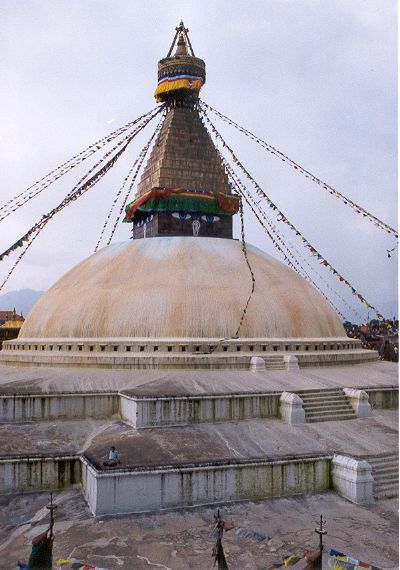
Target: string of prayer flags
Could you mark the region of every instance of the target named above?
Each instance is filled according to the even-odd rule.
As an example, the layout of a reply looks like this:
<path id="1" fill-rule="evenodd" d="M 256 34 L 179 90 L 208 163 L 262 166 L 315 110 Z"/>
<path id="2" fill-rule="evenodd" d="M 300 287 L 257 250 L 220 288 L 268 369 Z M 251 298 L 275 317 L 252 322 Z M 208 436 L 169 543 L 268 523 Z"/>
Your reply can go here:
<path id="1" fill-rule="evenodd" d="M 241 318 L 237 329 L 234 338 L 239 338 L 240 331 L 245 317 L 247 313 L 248 307 L 252 297 L 255 291 L 255 278 L 250 262 L 248 258 L 247 250 L 245 240 L 244 225 L 243 204 L 241 198 L 239 201 L 239 207 L 241 226 L 241 241 L 243 254 L 251 276 L 251 290 L 249 296 L 242 312 Z"/>
<path id="2" fill-rule="evenodd" d="M 146 155 L 151 144 L 151 139 L 148 144 L 147 148 L 142 149 L 143 155 L 139 157 L 139 161 L 137 165 L 136 170 L 120 208 L 118 215 L 115 221 L 109 238 L 107 242 L 107 246 L 110 245 L 118 224 L 123 213 L 125 209 L 126 204 L 135 181 L 137 177 Z M 163 123 L 164 117 L 163 117 L 157 127 L 155 132 L 154 132 L 153 136 L 156 136 L 161 128 Z"/>
<path id="3" fill-rule="evenodd" d="M 329 562 L 328 562 L 330 570 L 343 570 L 341 569 L 350 570 L 381 570 L 374 566 L 369 563 L 358 560 L 334 549 L 331 549 L 329 555 Z"/>
<path id="4" fill-rule="evenodd" d="M 160 106 L 154 114 L 139 125 L 134 132 L 126 136 L 104 155 L 101 160 L 97 163 L 86 173 L 66 196 L 60 204 L 42 216 L 41 220 L 34 225 L 30 230 L 9 248 L 0 255 L 0 261 L 10 254 L 14 250 L 21 247 L 26 243 L 25 249 L 19 257 L 0 287 L 0 291 L 11 275 L 33 242 L 52 217 L 78 198 L 85 193 L 97 183 L 114 165 L 124 152 L 134 137 L 158 114 L 163 111 L 164 107 Z M 107 158 L 121 146 L 123 145 L 91 178 L 87 179 L 90 174 Z"/>
<path id="5" fill-rule="evenodd" d="M 299 273 L 297 268 L 288 258 L 283 250 L 277 242 L 277 241 L 281 243 L 284 247 L 284 245 L 282 241 L 279 236 L 276 236 L 277 240 L 276 242 L 274 238 L 265 226 L 263 222 L 260 218 L 260 216 L 264 218 L 267 223 L 270 221 L 265 217 L 262 211 L 258 209 L 258 213 L 255 211 L 256 205 L 250 194 L 242 182 L 234 171 L 221 155 L 221 160 L 225 167 L 227 171 L 231 181 L 235 186 L 240 195 L 242 195 L 246 202 L 249 206 L 256 217 L 260 224 L 265 230 L 268 236 L 271 240 L 273 244 L 279 251 L 284 257 L 285 261 L 287 261 L 288 265 L 298 273 Z M 295 264 L 296 260 L 291 256 Z"/>
<path id="6" fill-rule="evenodd" d="M 230 154 L 234 163 L 240 168 L 248 179 L 254 186 L 259 197 L 265 199 L 270 207 L 277 215 L 277 220 L 286 224 L 302 241 L 305 247 L 309 250 L 312 255 L 317 257 L 321 264 L 324 266 L 343 283 L 348 287 L 357 298 L 361 302 L 370 309 L 374 311 L 378 319 L 383 319 L 383 315 L 358 292 L 349 281 L 340 274 L 329 261 L 320 254 L 317 250 L 291 222 L 258 184 L 239 160 L 205 113 L 203 110 L 202 115 L 205 119 L 215 137 L 220 140 L 223 146 Z"/>
<path id="7" fill-rule="evenodd" d="M 20 240 L 22 246 L 25 242 L 25 248 L 20 254 L 11 268 L 3 281 L 0 285 L 0 292 L 5 285 L 24 256 L 33 242 L 38 236 L 40 232 L 43 228 L 45 224 L 39 229 L 38 229 L 35 235 L 31 235 L 24 240 Z"/>
<path id="8" fill-rule="evenodd" d="M 66 196 L 61 203 L 46 214 L 43 215 L 40 221 L 35 224 L 30 230 L 9 248 L 0 255 L 0 261 L 17 248 L 22 246 L 34 232 L 43 225 L 44 220 L 48 220 L 72 201 L 76 199 L 97 183 L 116 162 L 118 160 L 134 137 L 146 126 L 155 115 L 161 112 L 163 108 L 159 107 L 154 115 L 144 123 L 137 127 L 134 132 L 129 134 L 120 141 L 110 150 L 84 175 Z M 99 165 L 122 145 L 124 145 L 109 161 L 88 180 L 84 181 Z"/>
<path id="9" fill-rule="evenodd" d="M 393 228 L 356 203 L 310 172 L 273 146 L 255 135 L 251 132 L 238 124 L 209 105 L 201 100 L 200 105 L 210 110 L 225 122 L 233 126 L 241 132 L 256 142 L 268 151 L 290 165 L 296 170 L 304 175 L 308 179 L 310 179 L 332 195 L 341 200 L 343 204 L 351 207 L 356 214 L 360 214 L 371 222 L 377 227 L 398 238 L 398 231 Z"/>
<path id="10" fill-rule="evenodd" d="M 121 214 L 123 211 L 131 190 L 153 140 L 160 130 L 165 117 L 164 113 L 156 128 L 149 140 L 140 152 L 139 156 L 133 164 L 124 180 L 122 185 L 118 191 L 109 211 L 105 221 L 95 248 L 95 253 L 99 247 L 113 212 L 115 206 L 120 196 L 123 191 L 128 180 L 133 173 L 132 179 L 120 210 L 116 220 L 109 239 L 107 245 L 109 245 L 111 241 L 120 218 Z"/>
<path id="11" fill-rule="evenodd" d="M 135 125 L 148 117 L 159 109 L 156 107 L 147 113 L 119 128 L 92 144 L 82 151 L 58 166 L 39 180 L 35 182 L 25 190 L 12 198 L 0 207 L 0 221 L 6 218 L 13 212 L 40 193 L 61 177 L 91 156 L 110 142 L 122 134 L 129 130 Z"/>
<path id="12" fill-rule="evenodd" d="M 243 190 L 248 193 L 249 198 L 251 199 L 254 206 L 258 211 L 261 216 L 266 221 L 273 232 L 286 249 L 288 253 L 296 264 L 301 268 L 304 277 L 314 285 L 314 286 L 324 297 L 341 318 L 345 319 L 344 315 L 340 311 L 313 280 L 292 252 L 290 248 L 292 248 L 303 262 L 311 269 L 331 292 L 336 295 L 341 302 L 361 320 L 362 320 L 361 316 L 354 308 L 350 306 L 344 298 L 332 288 L 326 279 L 315 270 L 315 269 L 290 241 L 288 239 L 288 245 L 286 245 L 282 238 L 279 238 L 280 232 L 273 223 L 259 207 L 246 188 L 237 176 L 237 174 L 235 174 L 237 178 L 237 182 L 242 185 Z M 230 168 L 228 164 L 224 161 L 225 167 Z"/>
<path id="13" fill-rule="evenodd" d="M 265 230 L 268 236 L 271 240 L 275 248 L 279 250 L 279 251 L 283 256 L 288 265 L 293 269 L 298 272 L 296 268 L 290 260 L 277 242 L 269 231 L 265 226 L 257 213 L 253 207 L 246 194 L 242 193 L 239 185 L 231 174 L 231 179 L 235 185 L 237 185 L 238 190 L 241 196 L 242 195 L 246 202 L 249 206 L 259 222 Z M 228 172 L 230 172 L 229 169 L 228 167 Z"/>
<path id="14" fill-rule="evenodd" d="M 301 275 L 314 286 L 342 319 L 342 320 L 346 320 L 344 316 L 341 312 L 308 274 L 286 244 L 275 226 L 258 206 L 249 192 L 246 187 L 231 167 L 225 160 L 219 152 L 222 163 L 225 167 L 232 182 L 236 187 L 238 191 L 244 198 L 259 222 L 264 229 L 274 245 L 284 257 L 285 262 L 300 275 Z M 277 242 L 268 230 L 263 222 L 260 218 L 260 216 L 265 220 L 277 240 Z"/>
<path id="15" fill-rule="evenodd" d="M 283 256 L 286 263 L 295 271 L 302 276 L 314 286 L 320 293 L 340 317 L 345 320 L 344 316 L 341 312 L 307 273 L 289 249 L 279 235 L 277 235 L 273 228 L 271 228 L 277 239 L 277 242 L 265 226 L 255 210 L 255 204 L 252 200 L 250 194 L 243 193 L 239 186 L 239 192 L 244 198 L 261 225 L 265 230 L 268 236 L 271 240 L 274 246 Z M 235 180 L 232 176 L 231 180 L 237 185 L 241 180 Z M 288 256 L 292 257 L 293 263 L 289 258 Z M 288 255 L 285 254 L 284 248 L 285 249 Z M 263 216 L 267 221 L 269 220 Z M 242 187 L 246 190 L 244 186 Z M 229 172 L 229 165 L 228 170 Z"/>

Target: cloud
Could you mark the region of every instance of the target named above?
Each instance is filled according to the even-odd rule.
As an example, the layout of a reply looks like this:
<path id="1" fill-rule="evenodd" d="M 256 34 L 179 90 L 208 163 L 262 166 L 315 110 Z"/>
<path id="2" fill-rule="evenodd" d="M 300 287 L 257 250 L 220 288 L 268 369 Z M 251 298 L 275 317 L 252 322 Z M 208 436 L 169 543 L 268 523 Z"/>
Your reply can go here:
<path id="1" fill-rule="evenodd" d="M 162 1 L 142 2 L 127 0 L 84 2 L 72 0 L 28 2 L 2 1 L 3 55 L 2 72 L 8 88 L 0 93 L 2 136 L 8 143 L 1 146 L 0 194 L 2 203 L 107 132 L 103 125 L 121 125 L 149 110 L 155 104 L 152 95 L 157 79 L 157 61 L 167 53 L 176 25 L 182 17 L 189 30 L 195 53 L 206 60 L 207 79 L 202 98 L 277 147 L 392 226 L 397 224 L 396 2 L 375 0 L 333 0 L 324 3 L 311 0 L 266 1 Z M 221 131 L 254 177 L 267 190 L 290 219 L 376 304 L 392 300 L 397 295 L 397 258 L 387 259 L 386 250 L 394 244 L 392 239 L 358 217 L 232 129 L 221 126 Z M 110 172 L 104 182 L 54 220 L 35 243 L 37 254 L 29 253 L 8 285 L 9 289 L 23 288 L 33 280 L 38 288 L 48 288 L 57 277 L 92 251 L 113 197 L 129 167 L 127 160 Z M 79 173 L 62 182 L 6 220 L 7 232 L 0 232 L 0 245 L 3 249 L 63 196 L 77 180 Z M 249 214 L 246 219 L 246 238 L 273 255 L 277 253 Z M 118 239 L 128 239 L 129 227 L 121 224 L 118 229 Z M 147 139 L 149 132 L 132 149 L 131 160 Z"/>

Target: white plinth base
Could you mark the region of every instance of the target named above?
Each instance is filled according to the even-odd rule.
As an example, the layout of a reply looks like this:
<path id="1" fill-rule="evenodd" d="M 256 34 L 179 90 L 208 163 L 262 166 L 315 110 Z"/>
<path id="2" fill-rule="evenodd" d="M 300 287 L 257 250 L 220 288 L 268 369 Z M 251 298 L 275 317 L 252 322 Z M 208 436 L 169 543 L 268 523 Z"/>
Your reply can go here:
<path id="1" fill-rule="evenodd" d="M 301 424 L 305 423 L 305 412 L 303 408 L 303 400 L 296 394 L 288 392 L 283 392 L 280 398 L 280 415 L 283 420 L 284 421 L 289 424 Z"/>
<path id="2" fill-rule="evenodd" d="M 250 361 L 250 366 L 249 368 L 251 372 L 264 372 L 266 368 L 266 364 L 264 359 L 260 357 L 252 357 Z"/>
<path id="3" fill-rule="evenodd" d="M 371 465 L 366 461 L 340 455 L 335 455 L 332 461 L 332 484 L 337 493 L 356 504 L 370 504 L 374 503 L 373 488 L 374 481 L 371 473 L 372 469 Z"/>
<path id="4" fill-rule="evenodd" d="M 294 371 L 299 370 L 299 364 L 298 359 L 296 356 L 292 355 L 286 355 L 284 356 L 285 368 L 288 370 Z"/>
<path id="5" fill-rule="evenodd" d="M 371 406 L 369 402 L 369 395 L 364 391 L 355 389 L 347 388 L 342 389 L 349 400 L 352 407 L 358 418 L 364 418 L 372 416 L 372 411 Z"/>

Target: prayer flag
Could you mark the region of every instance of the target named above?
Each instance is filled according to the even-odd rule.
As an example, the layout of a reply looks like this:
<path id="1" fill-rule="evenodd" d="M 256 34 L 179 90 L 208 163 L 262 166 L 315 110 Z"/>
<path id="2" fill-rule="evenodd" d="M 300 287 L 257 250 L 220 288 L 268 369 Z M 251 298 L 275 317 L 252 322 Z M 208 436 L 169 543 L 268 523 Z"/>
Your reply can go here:
<path id="1" fill-rule="evenodd" d="M 52 549 L 53 539 L 48 534 L 48 530 L 32 539 L 32 549 L 28 564 L 25 564 L 20 561 L 17 562 L 17 566 L 22 570 L 52 570 Z"/>
<path id="2" fill-rule="evenodd" d="M 301 556 L 297 555 L 292 555 L 284 559 L 284 563 L 285 567 L 287 567 L 296 564 L 301 558 Z"/>

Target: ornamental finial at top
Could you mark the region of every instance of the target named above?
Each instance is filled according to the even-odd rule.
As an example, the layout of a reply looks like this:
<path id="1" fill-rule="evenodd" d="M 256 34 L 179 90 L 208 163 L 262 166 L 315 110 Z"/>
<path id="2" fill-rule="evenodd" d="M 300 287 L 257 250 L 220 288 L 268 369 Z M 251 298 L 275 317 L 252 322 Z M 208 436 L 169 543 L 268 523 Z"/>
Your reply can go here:
<path id="1" fill-rule="evenodd" d="M 188 35 L 189 29 L 185 27 L 182 19 L 179 26 L 175 28 L 176 32 L 170 48 L 167 55 L 167 59 L 171 56 L 175 43 L 177 46 L 177 50 L 179 49 L 179 45 L 185 44 L 184 45 L 186 49 L 186 54 L 191 56 L 195 58 L 195 55 Z M 189 54 L 188 47 L 191 53 Z M 174 54 L 177 55 L 177 52 Z"/>
<path id="2" fill-rule="evenodd" d="M 198 98 L 200 90 L 206 80 L 205 65 L 203 60 L 195 56 L 188 34 L 189 30 L 184 25 L 182 20 L 177 28 L 175 28 L 175 35 L 166 58 L 160 60 L 158 64 L 158 85 L 155 91 L 154 96 L 158 102 L 165 102 L 170 105 L 192 106 Z M 173 51 L 176 45 L 176 49 L 173 54 Z"/>

